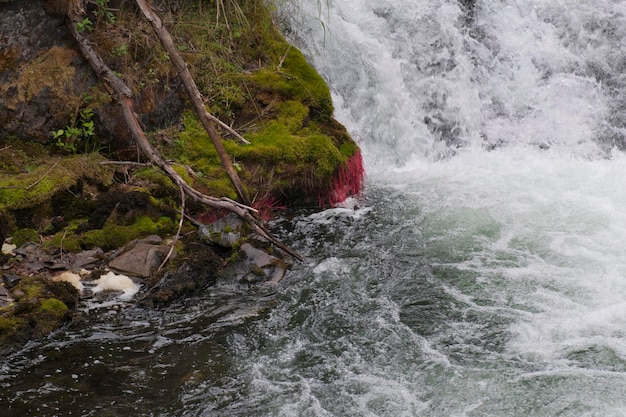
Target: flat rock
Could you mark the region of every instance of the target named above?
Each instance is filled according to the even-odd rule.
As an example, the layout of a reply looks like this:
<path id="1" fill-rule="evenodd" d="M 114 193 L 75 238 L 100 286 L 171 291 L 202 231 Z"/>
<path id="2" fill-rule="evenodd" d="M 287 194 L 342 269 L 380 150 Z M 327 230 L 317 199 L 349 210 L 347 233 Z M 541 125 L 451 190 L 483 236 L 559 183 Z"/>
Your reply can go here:
<path id="1" fill-rule="evenodd" d="M 118 272 L 126 275 L 144 278 L 150 277 L 157 269 L 165 257 L 169 248 L 164 245 L 156 245 L 144 243 L 137 243 L 134 247 L 123 253 L 114 259 L 108 264 L 110 268 Z"/>
<path id="2" fill-rule="evenodd" d="M 89 250 L 78 253 L 71 262 L 71 268 L 73 272 L 77 272 L 83 269 L 92 269 L 98 266 L 101 259 L 103 255 L 103 249 L 97 248 L 95 249 Z"/>

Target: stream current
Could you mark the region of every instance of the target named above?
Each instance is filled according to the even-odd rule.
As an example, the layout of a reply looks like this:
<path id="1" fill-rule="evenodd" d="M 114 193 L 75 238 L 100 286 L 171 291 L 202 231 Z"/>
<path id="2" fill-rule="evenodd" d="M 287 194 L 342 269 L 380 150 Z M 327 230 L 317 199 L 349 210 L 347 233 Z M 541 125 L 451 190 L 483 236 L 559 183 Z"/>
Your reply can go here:
<path id="1" fill-rule="evenodd" d="M 122 307 L 113 309 L 87 305 L 84 319 L 0 362 L 0 407 L 2 416 L 440 416 L 625 416 L 626 410 L 626 164 L 623 110 L 626 100 L 626 0 L 530 0 L 333 0 L 319 8 L 316 0 L 305 1 L 281 7 L 280 21 L 290 28 L 288 35 L 308 56 L 331 87 L 337 117 L 360 142 L 366 162 L 367 182 L 363 200 L 353 206 L 314 213 L 303 212 L 274 221 L 274 232 L 306 257 L 278 287 L 243 287 L 224 278 L 216 286 L 159 311 Z"/>

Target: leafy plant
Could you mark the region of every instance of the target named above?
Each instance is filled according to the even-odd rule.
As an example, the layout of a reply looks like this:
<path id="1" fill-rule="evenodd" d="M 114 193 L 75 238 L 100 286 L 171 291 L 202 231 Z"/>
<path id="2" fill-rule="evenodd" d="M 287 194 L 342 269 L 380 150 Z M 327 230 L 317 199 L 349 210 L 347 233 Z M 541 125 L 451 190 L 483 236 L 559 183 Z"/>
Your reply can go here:
<path id="1" fill-rule="evenodd" d="M 82 22 L 78 22 L 76 25 L 76 30 L 79 32 L 83 32 L 86 30 L 90 32 L 91 32 L 93 28 L 93 24 L 89 18 L 85 18 Z"/>
<path id="2" fill-rule="evenodd" d="M 95 134 L 95 125 L 93 119 L 94 113 L 92 109 L 86 107 L 79 111 L 77 115 L 71 114 L 71 123 L 62 129 L 52 132 L 53 138 L 56 142 L 56 146 L 65 152 L 76 153 L 81 146 L 83 150 Z M 83 100 L 93 99 L 91 96 L 85 94 L 82 96 Z"/>
<path id="3" fill-rule="evenodd" d="M 109 0 L 95 0 L 95 4 L 99 7 L 92 13 L 98 17 L 103 16 L 110 24 L 114 24 L 116 21 L 116 16 L 112 12 L 108 5 Z"/>
<path id="4" fill-rule="evenodd" d="M 127 54 L 127 45 L 128 44 L 124 43 L 123 44 L 116 48 L 115 47 L 114 54 L 117 56 L 123 56 Z"/>

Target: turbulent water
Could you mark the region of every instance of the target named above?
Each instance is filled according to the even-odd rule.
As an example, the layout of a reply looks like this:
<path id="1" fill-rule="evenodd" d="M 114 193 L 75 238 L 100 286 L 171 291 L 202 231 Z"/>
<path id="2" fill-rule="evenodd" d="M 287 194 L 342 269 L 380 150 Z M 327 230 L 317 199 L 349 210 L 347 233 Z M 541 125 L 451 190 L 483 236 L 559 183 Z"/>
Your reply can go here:
<path id="1" fill-rule="evenodd" d="M 333 0 L 329 3 L 306 0 L 300 5 L 283 6 L 282 22 L 290 27 L 289 37 L 306 52 L 332 89 L 338 119 L 361 141 L 368 173 L 364 199 L 355 207 L 300 214 L 277 221 L 274 230 L 308 259 L 291 270 L 281 287 L 247 288 L 224 280 L 200 295 L 162 311 L 148 312 L 127 307 L 105 312 L 94 308 L 86 319 L 3 361 L 0 374 L 2 415 L 190 416 L 626 416 L 626 166 L 623 106 L 626 100 L 626 0 L 508 0 Z"/>

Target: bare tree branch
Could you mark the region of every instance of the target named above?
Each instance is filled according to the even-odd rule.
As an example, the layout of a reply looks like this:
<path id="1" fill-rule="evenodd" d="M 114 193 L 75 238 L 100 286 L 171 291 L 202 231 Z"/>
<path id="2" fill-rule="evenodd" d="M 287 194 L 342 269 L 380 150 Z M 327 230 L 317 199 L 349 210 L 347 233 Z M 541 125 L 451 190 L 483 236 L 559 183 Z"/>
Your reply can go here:
<path id="1" fill-rule="evenodd" d="M 176 47 L 172 38 L 159 17 L 151 6 L 147 4 L 145 0 L 135 0 L 145 17 L 151 24 L 155 33 L 168 53 L 172 64 L 181 78 L 190 98 L 195 111 L 208 134 L 217 152 L 221 162 L 236 190 L 239 197 L 244 204 L 251 205 L 251 202 L 245 191 L 231 160 L 226 151 L 219 135 L 213 123 L 218 119 L 208 113 L 201 95 L 192 77 L 184 60 Z"/>

